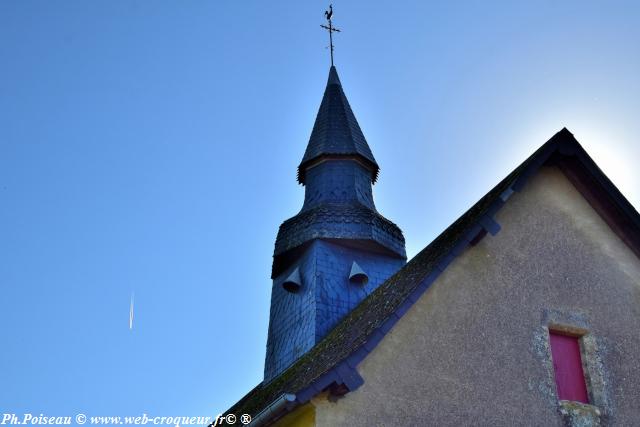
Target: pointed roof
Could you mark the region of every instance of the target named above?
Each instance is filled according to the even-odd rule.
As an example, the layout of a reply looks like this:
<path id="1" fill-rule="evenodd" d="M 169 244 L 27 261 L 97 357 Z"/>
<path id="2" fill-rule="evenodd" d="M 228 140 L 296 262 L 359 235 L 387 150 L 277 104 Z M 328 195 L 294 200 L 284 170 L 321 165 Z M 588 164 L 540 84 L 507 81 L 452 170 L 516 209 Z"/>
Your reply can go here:
<path id="1" fill-rule="evenodd" d="M 377 164 L 342 89 L 336 68 L 331 66 L 326 88 L 316 119 L 306 151 L 298 168 L 298 180 L 301 184 L 305 184 L 305 177 L 306 167 L 315 160 L 324 156 L 358 156 L 372 171 L 372 181 L 375 182 L 379 169 Z"/>
<path id="2" fill-rule="evenodd" d="M 384 336 L 420 297 L 456 257 L 469 245 L 473 245 L 487 233 L 496 234 L 501 229 L 493 217 L 513 192 L 521 191 L 528 180 L 545 164 L 557 165 L 618 236 L 640 258 L 640 215 L 600 169 L 568 130 L 564 128 L 543 145 L 395 274 L 369 295 L 328 333 L 324 338 L 286 370 L 268 383 L 260 383 L 226 412 L 259 414 L 284 393 L 294 394 L 296 401 L 266 415 L 276 417 L 297 405 L 305 403 L 318 393 L 335 385 L 342 386 L 342 394 L 356 389 L 363 381 L 355 368 L 376 346 Z"/>

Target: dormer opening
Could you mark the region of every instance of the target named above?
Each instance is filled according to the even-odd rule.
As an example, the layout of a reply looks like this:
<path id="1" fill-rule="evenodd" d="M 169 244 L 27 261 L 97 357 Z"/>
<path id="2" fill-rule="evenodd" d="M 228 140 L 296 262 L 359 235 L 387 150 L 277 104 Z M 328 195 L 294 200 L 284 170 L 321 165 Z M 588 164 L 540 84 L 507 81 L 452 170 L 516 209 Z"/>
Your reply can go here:
<path id="1" fill-rule="evenodd" d="M 367 274 L 364 271 L 357 263 L 358 262 L 353 261 L 349 277 L 349 280 L 351 283 L 363 286 L 367 284 L 369 279 Z"/>
<path id="2" fill-rule="evenodd" d="M 296 267 L 293 271 L 284 281 L 282 285 L 285 290 L 291 293 L 297 293 L 300 289 L 302 285 L 301 276 L 300 277 L 299 267 Z"/>

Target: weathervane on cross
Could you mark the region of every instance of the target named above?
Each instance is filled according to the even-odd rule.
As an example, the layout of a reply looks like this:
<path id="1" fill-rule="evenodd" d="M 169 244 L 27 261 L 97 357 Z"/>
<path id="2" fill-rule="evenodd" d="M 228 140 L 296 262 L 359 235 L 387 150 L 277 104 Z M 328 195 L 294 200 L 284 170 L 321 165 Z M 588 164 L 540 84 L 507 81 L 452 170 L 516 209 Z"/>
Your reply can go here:
<path id="1" fill-rule="evenodd" d="M 330 4 L 329 10 L 325 12 L 325 17 L 328 22 L 328 26 L 324 25 L 320 26 L 329 32 L 330 44 L 329 48 L 330 48 L 331 65 L 333 68 L 333 56 L 334 46 L 332 40 L 332 36 L 333 32 L 340 32 L 340 30 L 332 26 L 332 17 L 333 15 L 332 4 Z"/>

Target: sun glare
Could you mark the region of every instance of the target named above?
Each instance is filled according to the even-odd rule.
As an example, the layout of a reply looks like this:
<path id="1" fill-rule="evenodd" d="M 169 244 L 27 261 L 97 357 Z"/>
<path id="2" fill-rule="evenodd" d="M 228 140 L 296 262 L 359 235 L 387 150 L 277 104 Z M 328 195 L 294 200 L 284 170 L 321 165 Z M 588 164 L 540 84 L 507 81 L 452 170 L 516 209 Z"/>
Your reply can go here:
<path id="1" fill-rule="evenodd" d="M 538 117 L 538 123 L 522 134 L 527 136 L 524 145 L 528 147 L 538 147 L 565 126 L 574 136 L 600 168 L 629 201 L 633 204 L 636 209 L 640 209 L 640 173 L 634 164 L 638 156 L 631 137 L 611 129 L 613 125 L 607 128 L 600 126 L 602 122 L 587 123 L 573 119 L 561 124 L 555 119 L 542 120 Z"/>
<path id="2" fill-rule="evenodd" d="M 596 163 L 623 194 L 637 209 L 640 202 L 640 190 L 637 186 L 640 181 L 637 170 L 633 166 L 634 156 L 631 152 L 631 141 L 627 140 L 617 133 L 610 130 L 596 129 L 588 125 L 583 125 L 571 130 L 576 138 L 581 144 Z"/>

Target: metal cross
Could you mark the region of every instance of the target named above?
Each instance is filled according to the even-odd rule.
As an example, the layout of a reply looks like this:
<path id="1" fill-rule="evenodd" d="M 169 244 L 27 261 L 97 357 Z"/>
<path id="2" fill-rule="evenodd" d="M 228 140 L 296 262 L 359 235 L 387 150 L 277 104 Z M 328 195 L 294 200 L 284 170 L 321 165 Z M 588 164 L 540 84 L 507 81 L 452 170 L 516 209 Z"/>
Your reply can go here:
<path id="1" fill-rule="evenodd" d="M 332 42 L 332 33 L 335 32 L 340 32 L 340 30 L 334 27 L 333 28 L 332 21 L 333 12 L 332 8 L 332 4 L 330 4 L 329 10 L 325 12 L 325 16 L 328 22 L 328 26 L 324 25 L 320 26 L 325 29 L 329 32 L 330 42 L 330 47 L 331 65 L 333 68 L 333 56 L 334 46 Z"/>

